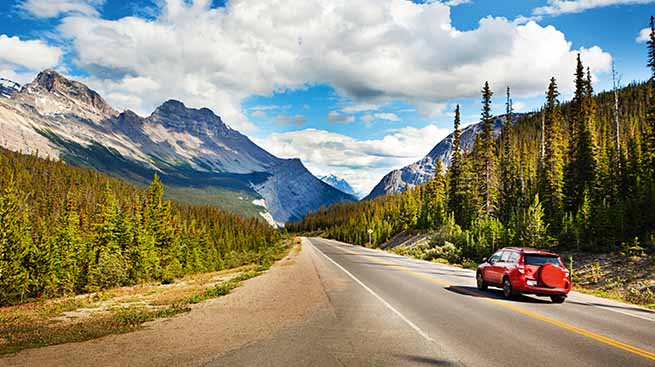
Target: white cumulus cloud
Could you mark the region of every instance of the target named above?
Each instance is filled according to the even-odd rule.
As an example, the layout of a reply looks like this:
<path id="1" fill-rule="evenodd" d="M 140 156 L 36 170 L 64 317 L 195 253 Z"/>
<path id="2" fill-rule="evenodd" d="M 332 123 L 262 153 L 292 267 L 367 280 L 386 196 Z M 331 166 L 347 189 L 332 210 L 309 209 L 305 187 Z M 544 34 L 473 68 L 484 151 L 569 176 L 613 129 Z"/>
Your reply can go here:
<path id="1" fill-rule="evenodd" d="M 315 175 L 323 175 L 333 173 L 345 179 L 359 192 L 369 192 L 378 181 L 391 170 L 411 163 L 420 159 L 448 134 L 450 130 L 439 128 L 433 124 L 422 128 L 406 127 L 392 130 L 385 136 L 380 139 L 358 140 L 348 136 L 323 130 L 311 129 L 282 133 L 274 133 L 264 139 L 254 139 L 256 143 L 276 155 L 285 158 L 298 157 Z"/>
<path id="2" fill-rule="evenodd" d="M 654 3 L 655 0 L 548 0 L 548 5 L 534 9 L 533 14 L 536 15 L 556 15 L 570 13 L 579 13 L 591 9 L 616 5 L 624 5 L 643 4 Z"/>
<path id="3" fill-rule="evenodd" d="M 296 89 L 317 83 L 326 83 L 356 103 L 381 104 L 391 100 L 404 100 L 426 116 L 441 112 L 450 99 L 478 96 L 481 85 L 487 80 L 500 90 L 509 84 L 516 95 L 541 95 L 551 75 L 557 77 L 563 91 L 571 88 L 576 53 L 581 52 L 585 63 L 595 73 L 608 71 L 612 56 L 595 46 L 575 50 L 562 32 L 551 26 L 544 27 L 534 22 L 516 24 L 504 18 L 483 18 L 476 29 L 461 31 L 452 26 L 449 6 L 439 2 L 418 4 L 405 0 L 336 0 L 332 1 L 306 0 L 281 6 L 277 0 L 230 0 L 224 8 L 212 8 L 209 0 L 184 1 L 163 0 L 160 14 L 152 19 L 129 17 L 113 20 L 82 16 L 66 16 L 58 30 L 71 41 L 76 64 L 89 72 L 88 84 L 110 96 L 109 100 L 120 108 L 131 108 L 146 114 L 167 98 L 179 99 L 192 106 L 209 106 L 235 128 L 247 131 L 255 129 L 240 107 L 243 100 L 250 95 L 269 95 L 276 91 Z M 146 78 L 157 83 L 158 87 L 146 93 L 136 93 L 125 88 L 122 79 L 136 77 Z"/>
<path id="4" fill-rule="evenodd" d="M 58 65 L 62 56 L 62 51 L 58 48 L 39 40 L 22 40 L 18 37 L 12 37 L 2 34 L 0 36 L 0 71 L 2 76 L 23 83 L 34 77 L 34 72 L 47 68 L 53 68 Z"/>
<path id="5" fill-rule="evenodd" d="M 641 30 L 638 36 L 635 41 L 638 43 L 644 43 L 649 41 L 650 39 L 650 35 L 651 29 L 649 28 L 645 28 Z"/>

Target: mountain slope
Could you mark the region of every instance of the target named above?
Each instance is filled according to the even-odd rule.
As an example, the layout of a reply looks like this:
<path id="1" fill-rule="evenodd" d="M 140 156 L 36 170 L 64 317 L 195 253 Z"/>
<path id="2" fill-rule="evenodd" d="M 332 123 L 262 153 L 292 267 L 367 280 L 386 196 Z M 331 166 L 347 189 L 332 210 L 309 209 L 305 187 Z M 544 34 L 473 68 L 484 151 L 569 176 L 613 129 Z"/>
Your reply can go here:
<path id="1" fill-rule="evenodd" d="M 50 69 L 40 73 L 34 81 L 11 94 L 11 98 L 0 98 L 0 145 L 11 150 L 59 159 L 74 165 L 91 167 L 140 184 L 146 184 L 156 171 L 169 188 L 171 198 L 198 204 L 213 204 L 251 216 L 261 215 L 273 224 L 299 219 L 307 212 L 336 202 L 354 200 L 353 197 L 333 188 L 316 178 L 298 161 L 277 158 L 255 144 L 245 136 L 225 124 L 220 117 L 207 108 L 196 109 L 187 107 L 181 102 L 173 100 L 166 101 L 149 116 L 144 118 L 128 110 L 120 113 L 107 104 L 101 96 L 81 83 L 69 80 Z"/>
<path id="2" fill-rule="evenodd" d="M 388 194 L 402 193 L 407 185 L 410 189 L 427 181 L 434 175 L 438 159 L 442 161 L 444 168 L 449 166 L 452 153 L 452 141 L 453 137 L 451 133 L 437 144 L 425 157 L 418 161 L 402 168 L 390 172 L 382 178 L 365 199 L 371 199 Z M 467 126 L 462 130 L 461 139 L 462 149 L 470 150 L 475 142 L 476 136 L 482 132 L 482 122 Z M 506 115 L 496 117 L 493 133 L 496 137 L 499 135 L 506 120 Z M 514 123 L 525 114 L 514 114 Z"/>
<path id="3" fill-rule="evenodd" d="M 8 79 L 2 78 L 0 76 L 0 97 L 11 98 L 12 95 L 20 90 L 20 86 L 18 83 Z"/>
<path id="4" fill-rule="evenodd" d="M 344 179 L 342 179 L 332 174 L 331 175 L 327 175 L 319 177 L 319 179 L 331 186 L 341 191 L 354 196 L 357 197 L 359 196 L 348 182 Z"/>

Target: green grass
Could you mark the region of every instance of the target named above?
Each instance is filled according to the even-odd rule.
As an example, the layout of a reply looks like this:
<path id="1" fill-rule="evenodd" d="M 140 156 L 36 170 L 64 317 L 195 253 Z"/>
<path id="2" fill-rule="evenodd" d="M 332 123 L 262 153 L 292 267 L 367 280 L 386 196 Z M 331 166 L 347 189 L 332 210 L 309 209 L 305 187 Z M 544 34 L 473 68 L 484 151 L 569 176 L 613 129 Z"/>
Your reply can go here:
<path id="1" fill-rule="evenodd" d="M 255 205 L 251 202 L 257 198 L 254 193 L 238 190 L 234 190 L 223 188 L 217 186 L 197 188 L 198 187 L 184 187 L 172 185 L 168 185 L 166 189 L 166 197 L 181 202 L 199 205 L 212 205 L 228 211 L 248 217 L 262 218 L 259 213 L 265 210 L 265 209 Z"/>

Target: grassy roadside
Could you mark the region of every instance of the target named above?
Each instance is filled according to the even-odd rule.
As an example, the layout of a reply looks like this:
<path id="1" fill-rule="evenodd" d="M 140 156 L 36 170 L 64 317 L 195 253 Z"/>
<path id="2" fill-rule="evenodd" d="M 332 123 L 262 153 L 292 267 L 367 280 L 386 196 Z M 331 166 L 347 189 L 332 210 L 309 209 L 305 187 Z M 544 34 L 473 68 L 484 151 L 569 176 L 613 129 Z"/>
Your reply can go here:
<path id="1" fill-rule="evenodd" d="M 112 289 L 96 293 L 33 302 L 15 306 L 0 308 L 0 355 L 15 353 L 25 349 L 65 343 L 83 341 L 111 334 L 124 333 L 137 330 L 146 322 L 174 316 L 181 313 L 189 312 L 194 304 L 226 295 L 246 281 L 261 274 L 270 268 L 274 262 L 286 256 L 293 247 L 294 254 L 299 251 L 300 241 L 295 239 L 284 242 L 269 261 L 217 272 L 189 275 L 171 284 L 150 283 Z"/>
<path id="2" fill-rule="evenodd" d="M 610 254 L 589 254 L 579 253 L 561 254 L 564 260 L 570 267 L 570 257 L 574 259 L 573 271 L 574 290 L 584 293 L 637 305 L 655 310 L 655 255 L 648 255 L 644 252 L 634 253 L 617 252 Z"/>

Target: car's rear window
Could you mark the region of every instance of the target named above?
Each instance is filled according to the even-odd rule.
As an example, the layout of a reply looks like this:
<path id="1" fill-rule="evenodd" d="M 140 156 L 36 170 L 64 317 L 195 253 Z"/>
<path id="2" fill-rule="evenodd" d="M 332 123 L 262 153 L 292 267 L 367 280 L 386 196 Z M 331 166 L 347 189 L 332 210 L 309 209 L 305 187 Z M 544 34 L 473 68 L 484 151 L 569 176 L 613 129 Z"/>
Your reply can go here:
<path id="1" fill-rule="evenodd" d="M 524 263 L 527 265 L 543 265 L 547 263 L 551 263 L 561 267 L 561 265 L 558 257 L 554 256 L 534 254 L 524 254 Z"/>

